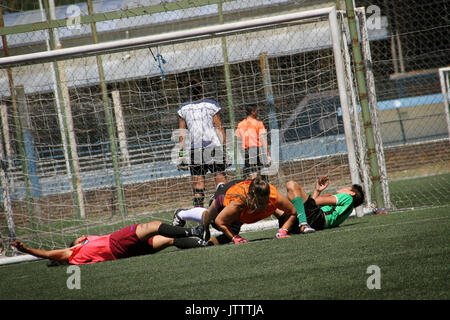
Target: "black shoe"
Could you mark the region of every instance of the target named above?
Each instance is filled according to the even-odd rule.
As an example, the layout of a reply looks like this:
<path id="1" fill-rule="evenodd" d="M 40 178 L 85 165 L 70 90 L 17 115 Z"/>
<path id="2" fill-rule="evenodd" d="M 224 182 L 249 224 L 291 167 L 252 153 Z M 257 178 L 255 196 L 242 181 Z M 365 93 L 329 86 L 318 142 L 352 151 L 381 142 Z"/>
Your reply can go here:
<path id="1" fill-rule="evenodd" d="M 175 226 L 183 227 L 186 223 L 186 221 L 180 218 L 178 214 L 181 211 L 186 209 L 177 209 L 174 213 L 173 219 L 172 221 L 172 225 Z"/>
<path id="2" fill-rule="evenodd" d="M 199 224 L 198 226 L 191 229 L 192 235 L 197 237 L 205 241 L 208 241 L 210 237 L 210 235 L 209 228 L 204 228 L 206 227 L 202 224 Z"/>

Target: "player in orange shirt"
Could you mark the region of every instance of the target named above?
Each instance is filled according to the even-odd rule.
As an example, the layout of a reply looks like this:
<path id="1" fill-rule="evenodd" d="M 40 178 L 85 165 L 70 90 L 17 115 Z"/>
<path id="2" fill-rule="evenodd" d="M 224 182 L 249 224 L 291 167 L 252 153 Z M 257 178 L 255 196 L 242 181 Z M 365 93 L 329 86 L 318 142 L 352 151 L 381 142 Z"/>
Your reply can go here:
<path id="1" fill-rule="evenodd" d="M 259 174 L 257 177 L 251 180 L 238 180 L 227 183 L 224 188 L 218 190 L 209 209 L 204 212 L 202 222 L 206 231 L 209 230 L 209 224 L 224 233 L 208 241 L 215 245 L 222 244 L 232 241 L 236 244 L 244 243 L 248 241 L 239 235 L 241 226 L 245 223 L 254 223 L 264 219 L 275 213 L 276 210 L 282 210 L 288 217 L 275 235 L 278 239 L 288 237 L 287 232 L 293 225 L 297 214 L 297 210 L 291 201 L 282 194 L 278 192 L 277 188 L 266 181 Z M 203 238 L 208 240 L 208 235 Z"/>
<path id="2" fill-rule="evenodd" d="M 263 122 L 257 119 L 259 107 L 255 105 L 246 106 L 246 111 L 247 117 L 240 122 L 238 124 L 236 131 L 236 136 L 244 154 L 244 166 L 243 173 L 246 178 L 252 179 L 258 174 L 265 165 L 269 166 L 271 162 L 271 159 L 267 141 L 267 132 Z"/>

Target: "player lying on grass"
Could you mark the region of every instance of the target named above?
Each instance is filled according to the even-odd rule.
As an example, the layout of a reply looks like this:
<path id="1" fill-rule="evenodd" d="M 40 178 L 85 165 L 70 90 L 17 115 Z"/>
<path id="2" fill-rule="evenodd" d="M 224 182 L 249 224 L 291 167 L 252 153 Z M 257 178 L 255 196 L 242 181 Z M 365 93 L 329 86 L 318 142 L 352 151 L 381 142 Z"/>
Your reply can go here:
<path id="1" fill-rule="evenodd" d="M 329 180 L 327 176 L 318 177 L 313 195 L 308 195 L 302 187 L 296 181 L 288 181 L 286 185 L 288 197 L 298 199 L 299 205 L 302 203 L 303 207 L 297 217 L 299 223 L 306 222 L 316 230 L 321 230 L 338 226 L 352 213 L 353 209 L 361 205 L 364 201 L 364 193 L 360 185 L 355 184 L 337 190 L 335 194 L 320 194 L 329 186 Z M 277 216 L 280 225 L 284 225 L 284 223 L 290 216 L 278 211 L 273 215 Z M 301 233 L 300 229 L 295 227 L 299 224 L 295 223 L 293 227 L 289 231 L 289 233 Z"/>
<path id="2" fill-rule="evenodd" d="M 291 201 L 279 192 L 276 187 L 268 183 L 259 174 L 254 180 L 237 180 L 229 182 L 224 187 L 217 190 L 212 202 L 208 210 L 196 208 L 185 210 L 186 216 L 181 211 L 175 212 L 174 221 L 175 224 L 185 222 L 180 219 L 180 212 L 183 217 L 189 217 L 190 220 L 199 220 L 199 214 L 204 225 L 205 231 L 209 231 L 209 225 L 211 225 L 216 229 L 224 233 L 215 238 L 211 238 L 208 242 L 215 244 L 215 245 L 227 243 L 232 241 L 237 244 L 247 242 L 247 240 L 239 236 L 241 226 L 245 223 L 254 223 L 270 216 L 277 210 L 282 210 L 285 214 L 286 219 L 281 225 L 275 237 L 282 238 L 288 237 L 287 232 L 292 226 L 296 217 L 297 212 L 296 208 Z M 305 225 L 302 226 L 304 233 L 308 232 L 309 226 Z"/>
<path id="3" fill-rule="evenodd" d="M 168 225 L 158 221 L 154 221 L 147 223 L 141 223 L 132 225 L 119 230 L 113 233 L 101 236 L 91 235 L 79 237 L 75 240 L 70 247 L 62 249 L 50 250 L 36 249 L 28 247 L 21 241 L 10 242 L 12 246 L 16 247 L 19 251 L 30 254 L 37 257 L 48 259 L 54 261 L 78 265 L 119 259 L 142 255 L 155 253 L 169 246 L 173 245 L 179 248 L 188 248 L 204 246 L 202 238 L 203 230 L 203 225 L 193 228 L 186 228 Z"/>

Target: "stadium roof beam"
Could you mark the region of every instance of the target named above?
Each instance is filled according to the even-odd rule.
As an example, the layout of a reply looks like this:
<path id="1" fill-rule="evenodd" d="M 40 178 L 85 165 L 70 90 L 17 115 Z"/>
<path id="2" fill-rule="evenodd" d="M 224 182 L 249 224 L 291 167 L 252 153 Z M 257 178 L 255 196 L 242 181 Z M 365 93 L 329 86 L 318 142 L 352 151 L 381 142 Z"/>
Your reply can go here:
<path id="1" fill-rule="evenodd" d="M 217 4 L 221 2 L 229 2 L 235 0 L 197 0 L 194 2 L 190 0 L 184 0 L 184 1 L 165 3 L 162 4 L 122 10 L 84 15 L 80 16 L 79 24 L 86 24 L 95 23 L 118 19 L 128 18 L 146 15 L 166 12 L 185 9 L 207 5 Z M 7 26 L 0 28 L 0 36 L 50 29 L 54 28 L 67 27 L 69 22 L 74 18 L 66 18 L 55 20 L 47 21 L 11 26 Z"/>

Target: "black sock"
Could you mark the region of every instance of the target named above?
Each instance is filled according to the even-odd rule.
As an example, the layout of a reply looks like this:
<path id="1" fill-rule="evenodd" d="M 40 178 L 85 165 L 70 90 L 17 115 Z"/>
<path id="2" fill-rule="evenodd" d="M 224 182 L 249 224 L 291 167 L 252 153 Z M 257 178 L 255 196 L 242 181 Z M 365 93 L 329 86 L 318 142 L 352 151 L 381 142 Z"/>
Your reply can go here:
<path id="1" fill-rule="evenodd" d="M 202 240 L 198 238 L 175 238 L 173 244 L 174 242 L 174 246 L 180 249 L 186 249 L 200 247 L 204 247 L 208 245 L 207 242 Z"/>
<path id="2" fill-rule="evenodd" d="M 192 236 L 192 232 L 191 228 L 187 228 L 176 226 L 169 225 L 164 223 L 162 223 L 159 228 L 158 230 L 158 234 L 166 237 L 173 238 L 183 238 Z"/>

